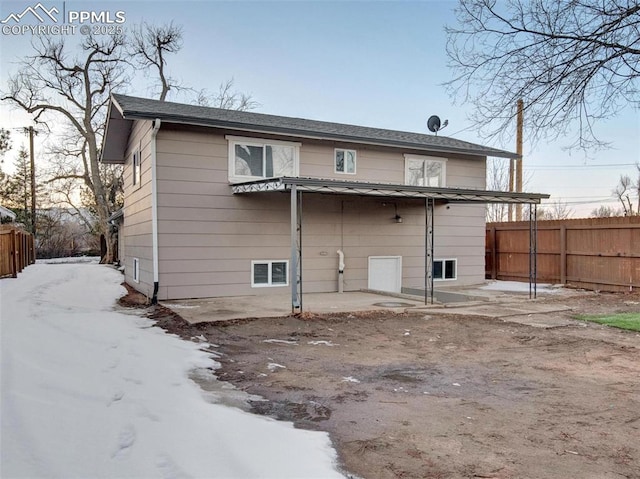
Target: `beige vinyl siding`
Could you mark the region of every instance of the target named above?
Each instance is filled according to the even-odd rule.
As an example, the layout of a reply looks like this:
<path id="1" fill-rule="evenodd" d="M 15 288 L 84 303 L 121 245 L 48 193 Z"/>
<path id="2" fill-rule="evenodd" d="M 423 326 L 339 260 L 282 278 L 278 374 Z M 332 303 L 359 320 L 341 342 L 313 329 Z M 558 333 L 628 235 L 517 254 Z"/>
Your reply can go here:
<path id="1" fill-rule="evenodd" d="M 303 142 L 300 152 L 300 177 L 314 177 L 334 179 L 365 181 L 402 184 L 404 180 L 404 158 L 401 152 L 389 150 L 377 151 L 367 147 L 351 145 L 343 145 L 337 144 L 328 146 L 315 143 Z M 357 151 L 356 166 L 356 174 L 335 173 L 334 168 L 334 154 L 335 148 L 351 149 Z"/>
<path id="2" fill-rule="evenodd" d="M 473 205 L 452 204 L 436 207 L 435 224 L 434 259 L 449 258 L 457 258 L 457 281 L 436 281 L 436 288 L 438 284 L 455 285 L 465 285 L 481 283 L 484 279 L 485 231 L 485 206 L 481 204 Z"/>
<path id="3" fill-rule="evenodd" d="M 250 215 L 242 219 L 243 209 L 233 208 L 233 199 L 228 181 L 228 144 L 224 136 L 198 132 L 173 130 L 166 126 L 158 132 L 157 144 L 159 263 L 159 299 L 251 294 L 250 260 L 258 258 L 248 254 L 258 246 L 255 229 L 245 236 L 234 232 L 234 225 L 239 221 L 251 222 L 255 218 Z M 229 200 L 226 207 L 219 203 L 221 199 Z M 253 237 L 253 243 L 244 239 Z"/>
<path id="4" fill-rule="evenodd" d="M 124 256 L 121 257 L 121 261 L 125 268 L 125 280 L 130 285 L 147 296 L 151 297 L 153 293 L 151 205 L 151 150 L 150 146 L 151 132 L 151 123 L 144 121 L 136 121 L 133 125 L 126 152 L 123 175 L 125 202 L 124 215 L 123 240 L 126 246 Z M 141 153 L 141 180 L 140 185 L 133 185 L 133 175 L 132 158 L 133 152 L 138 149 Z M 139 258 L 139 282 L 133 281 L 133 258 Z"/>
<path id="5" fill-rule="evenodd" d="M 446 166 L 447 181 L 445 186 L 449 187 L 453 187 L 473 189 L 485 189 L 486 181 L 486 161 L 483 159 L 448 159 Z"/>
<path id="6" fill-rule="evenodd" d="M 395 209 L 392 203 L 397 203 L 398 209 L 409 219 L 412 215 L 417 216 L 425 210 L 420 202 L 379 198 L 366 198 L 347 196 L 303 195 L 303 277 L 306 290 L 328 292 L 337 290 L 338 248 L 345 253 L 345 264 L 344 283 L 346 292 L 368 288 L 368 256 L 399 255 L 403 256 L 403 283 L 416 281 L 415 273 L 411 267 L 424 252 L 424 226 L 411 225 L 411 221 L 401 224 L 395 222 Z"/>
<path id="7" fill-rule="evenodd" d="M 177 128 L 164 124 L 157 135 L 159 266 L 159 299 L 289 293 L 290 287 L 251 288 L 251 260 L 290 260 L 290 194 L 273 192 L 233 195 L 228 180 L 228 144 L 223 131 Z M 321 195 L 305 193 L 302 200 L 303 290 L 307 292 L 328 292 L 337 290 L 338 248 L 345 252 L 345 290 L 358 290 L 368 287 L 368 256 L 399 255 L 403 257 L 403 287 L 424 287 L 424 200 Z M 404 152 L 400 150 L 304 140 L 300 149 L 300 175 L 361 181 L 404 183 Z M 458 281 L 446 284 L 480 283 L 484 277 L 484 206 L 445 205 L 436 207 L 436 257 L 458 258 Z M 150 286 L 146 266 L 150 268 L 151 234 L 150 189 L 129 195 L 138 199 L 139 204 L 126 211 L 126 222 L 141 262 L 141 285 Z M 484 188 L 484 160 L 450 157 L 447 161 L 447 187 Z M 357 175 L 343 175 L 334 173 L 334 151 L 335 147 L 357 150 Z M 145 122 L 133 130 L 139 139 L 143 130 L 150 136 L 150 124 Z M 143 189 L 149 177 L 147 155 L 143 154 Z M 401 224 L 395 222 L 396 207 L 403 220 Z"/>

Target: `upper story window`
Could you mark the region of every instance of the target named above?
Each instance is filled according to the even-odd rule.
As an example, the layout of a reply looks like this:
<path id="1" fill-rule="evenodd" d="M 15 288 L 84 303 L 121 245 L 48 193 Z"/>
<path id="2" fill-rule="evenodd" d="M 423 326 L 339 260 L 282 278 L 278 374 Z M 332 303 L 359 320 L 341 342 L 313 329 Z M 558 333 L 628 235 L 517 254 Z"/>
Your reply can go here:
<path id="1" fill-rule="evenodd" d="M 255 179 L 289 176 L 298 176 L 299 166 L 299 151 L 300 143 L 287 142 L 227 136 L 229 143 L 229 181 L 245 181 Z"/>
<path id="2" fill-rule="evenodd" d="M 336 149 L 334 154 L 335 158 L 335 173 L 354 174 L 356 173 L 356 150 L 340 149 Z"/>
<path id="3" fill-rule="evenodd" d="M 405 184 L 415 186 L 440 187 L 446 186 L 446 159 L 414 155 L 405 155 Z"/>
<path id="4" fill-rule="evenodd" d="M 141 159 L 140 150 L 135 150 L 133 154 L 132 162 L 133 168 L 133 186 L 140 186 L 141 182 Z"/>

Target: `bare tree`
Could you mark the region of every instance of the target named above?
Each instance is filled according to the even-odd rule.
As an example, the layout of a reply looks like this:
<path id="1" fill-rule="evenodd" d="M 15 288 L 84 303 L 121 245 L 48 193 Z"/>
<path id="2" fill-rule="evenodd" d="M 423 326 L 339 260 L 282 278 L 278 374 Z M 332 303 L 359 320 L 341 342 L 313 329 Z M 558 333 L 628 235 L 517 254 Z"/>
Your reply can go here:
<path id="1" fill-rule="evenodd" d="M 66 208 L 54 208 L 42 209 L 38 215 L 38 231 L 42 232 L 37 248 L 37 255 L 41 258 L 62 257 L 75 256 L 79 254 L 94 254 L 99 251 L 99 238 L 91 230 L 87 230 L 86 225 L 78 221 L 76 216 L 70 214 Z"/>
<path id="2" fill-rule="evenodd" d="M 503 159 L 487 159 L 487 189 L 494 191 L 508 191 L 509 187 L 509 165 Z M 508 214 L 508 205 L 503 203 L 491 203 L 486 205 L 486 222 L 498 222 L 509 221 Z"/>
<path id="3" fill-rule="evenodd" d="M 217 93 L 211 94 L 205 89 L 201 90 L 197 92 L 196 103 L 201 106 L 208 106 L 217 108 L 244 111 L 252 110 L 258 107 L 259 103 L 254 100 L 250 94 L 241 93 L 234 89 L 234 78 L 220 84 Z"/>
<path id="4" fill-rule="evenodd" d="M 159 26 L 151 25 L 144 22 L 133 29 L 129 48 L 129 52 L 137 62 L 138 66 L 147 71 L 151 69 L 156 70 L 160 84 L 159 100 L 164 102 L 170 90 L 181 88 L 177 81 L 169 76 L 166 70 L 166 55 L 177 53 L 182 47 L 183 32 L 182 27 L 171 23 Z"/>
<path id="5" fill-rule="evenodd" d="M 167 55 L 178 53 L 182 47 L 183 41 L 183 28 L 172 22 L 158 27 L 144 22 L 133 29 L 128 50 L 137 66 L 147 72 L 153 70 L 157 75 L 159 83 L 159 100 L 164 102 L 171 91 L 182 91 L 191 94 L 195 94 L 194 102 L 201 106 L 208 106 L 225 109 L 245 111 L 256 108 L 258 104 L 250 94 L 241 93 L 234 89 L 234 78 L 221 83 L 216 93 L 211 93 L 204 89 L 197 90 L 191 87 L 183 85 L 180 81 L 170 76 L 167 71 Z"/>
<path id="6" fill-rule="evenodd" d="M 622 206 L 624 216 L 630 216 L 634 215 L 632 200 L 632 197 L 634 186 L 630 176 L 626 175 L 621 175 L 618 183 L 612 193 L 621 204 Z"/>
<path id="7" fill-rule="evenodd" d="M 9 78 L 7 90 L 0 92 L 0 99 L 33 115 L 36 122 L 55 127 L 57 139 L 51 153 L 60 159 L 49 183 L 57 189 L 57 198 L 69 203 L 79 212 L 74 195 L 69 194 L 77 181 L 83 183 L 85 191 L 83 197 L 97 217 L 97 233 L 105 236 L 107 248 L 103 261 L 112 262 L 115 240 L 108 219 L 121 199 L 121 179 L 117 171 L 99 163 L 99 151 L 106 124 L 106 108 L 111 90 L 125 90 L 129 82 L 127 76 L 131 64 L 128 59 L 136 49 L 137 66 L 157 71 L 161 86 L 160 98 L 164 100 L 171 89 L 182 88 L 166 74 L 166 54 L 178 52 L 182 44 L 182 29 L 172 24 L 157 28 L 144 24 L 134 33 L 132 46 L 128 52 L 125 37 L 117 35 L 99 37 L 85 36 L 76 52 L 71 52 L 64 38 L 34 37 L 33 44 L 34 54 L 21 62 L 18 71 Z M 234 92 L 231 87 L 233 83 L 227 82 L 228 87 L 220 90 L 227 96 L 218 95 L 223 108 L 249 109 L 255 106 L 252 97 Z"/>
<path id="8" fill-rule="evenodd" d="M 612 207 L 607 205 L 601 205 L 595 209 L 591 212 L 590 216 L 596 218 L 604 218 L 611 217 L 622 216 L 621 210 Z"/>
<path id="9" fill-rule="evenodd" d="M 66 127 L 68 133 L 64 139 L 65 148 L 78 159 L 78 168 L 58 175 L 59 179 L 70 178 L 81 180 L 91 192 L 95 202 L 99 220 L 99 231 L 107 240 L 107 251 L 103 260 L 110 263 L 112 256 L 112 234 L 107 220 L 110 215 L 108 194 L 100 174 L 99 153 L 100 143 L 105 125 L 105 112 L 111 90 L 126 84 L 125 67 L 123 60 L 124 37 L 115 35 L 104 38 L 86 36 L 81 42 L 79 55 L 72 56 L 63 38 L 34 37 L 34 55 L 26 58 L 17 73 L 10 77 L 8 91 L 2 95 L 2 99 L 32 114 L 38 122 L 55 122 Z"/>
<path id="10" fill-rule="evenodd" d="M 509 191 L 509 163 L 497 158 L 492 158 L 487 160 L 487 172 L 486 185 L 488 190 L 499 191 Z M 486 211 L 486 222 L 497 222 L 510 221 L 513 219 L 509 217 L 509 212 L 516 205 L 500 204 L 487 204 Z M 523 179 L 523 188 L 527 185 L 531 179 L 531 175 L 527 173 Z M 528 209 L 526 213 L 523 210 L 523 218 L 528 215 Z"/>
<path id="11" fill-rule="evenodd" d="M 574 213 L 573 209 L 568 206 L 567 203 L 560 200 L 556 200 L 555 202 L 538 209 L 537 213 L 540 220 L 554 220 L 567 219 L 571 217 Z"/>
<path id="12" fill-rule="evenodd" d="M 456 11 L 458 26 L 446 28 L 448 39 L 447 50 L 455 77 L 448 85 L 452 94 L 465 103 L 470 102 L 476 107 L 472 118 L 486 137 L 497 137 L 511 130 L 510 124 L 515 114 L 515 106 L 518 99 L 524 100 L 529 138 L 565 136 L 571 126 L 578 126 L 578 137 L 571 146 L 587 147 L 606 144 L 597 139 L 592 126 L 599 120 L 613 116 L 628 104 L 634 106 L 639 105 L 638 82 L 640 75 L 640 6 L 637 0 L 508 0 L 502 3 L 495 0 L 460 0 Z"/>

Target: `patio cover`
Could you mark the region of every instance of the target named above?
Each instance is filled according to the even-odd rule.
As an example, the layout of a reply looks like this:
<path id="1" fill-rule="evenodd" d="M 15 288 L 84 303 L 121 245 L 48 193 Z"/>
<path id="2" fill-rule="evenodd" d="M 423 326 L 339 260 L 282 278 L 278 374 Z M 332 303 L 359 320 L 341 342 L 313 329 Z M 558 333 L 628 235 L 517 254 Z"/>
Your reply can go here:
<path id="1" fill-rule="evenodd" d="M 244 182 L 231 185 L 234 194 L 244 194 L 262 192 L 289 192 L 291 196 L 291 248 L 290 277 L 292 296 L 292 313 L 302 312 L 302 192 L 309 192 L 325 194 L 425 199 L 425 305 L 430 297 L 433 305 L 433 255 L 434 236 L 433 211 L 436 199 L 441 202 L 476 203 L 498 203 L 529 204 L 530 246 L 529 282 L 530 296 L 536 297 L 537 265 L 537 205 L 544 199 L 549 198 L 548 194 L 507 192 L 472 189 L 432 187 L 379 183 L 296 177 L 281 177 Z"/>

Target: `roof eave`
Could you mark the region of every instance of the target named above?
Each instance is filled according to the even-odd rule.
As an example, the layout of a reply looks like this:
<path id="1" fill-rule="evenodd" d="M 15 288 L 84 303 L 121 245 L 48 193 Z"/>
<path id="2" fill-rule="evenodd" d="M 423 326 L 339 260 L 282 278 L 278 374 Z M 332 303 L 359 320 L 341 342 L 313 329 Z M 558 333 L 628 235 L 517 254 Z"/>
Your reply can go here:
<path id="1" fill-rule="evenodd" d="M 160 118 L 166 122 L 194 126 L 211 127 L 256 133 L 278 134 L 293 137 L 332 141 L 340 141 L 364 144 L 375 146 L 381 146 L 401 148 L 407 148 L 415 150 L 457 154 L 486 157 L 496 157 L 512 159 L 519 159 L 521 155 L 498 149 L 472 149 L 438 146 L 440 145 L 426 145 L 418 143 L 397 141 L 380 139 L 376 140 L 364 137 L 348 135 L 319 133 L 290 128 L 268 127 L 261 125 L 221 121 L 210 121 L 185 117 L 177 115 L 161 115 L 131 110 L 121 112 L 125 119 L 150 120 Z"/>
<path id="2" fill-rule="evenodd" d="M 107 164 L 123 164 L 125 161 L 125 156 L 126 146 L 133 121 L 133 119 L 125 118 L 123 111 L 116 99 L 112 96 L 109 106 L 105 128 L 105 132 L 103 136 L 101 148 L 100 162 Z"/>

